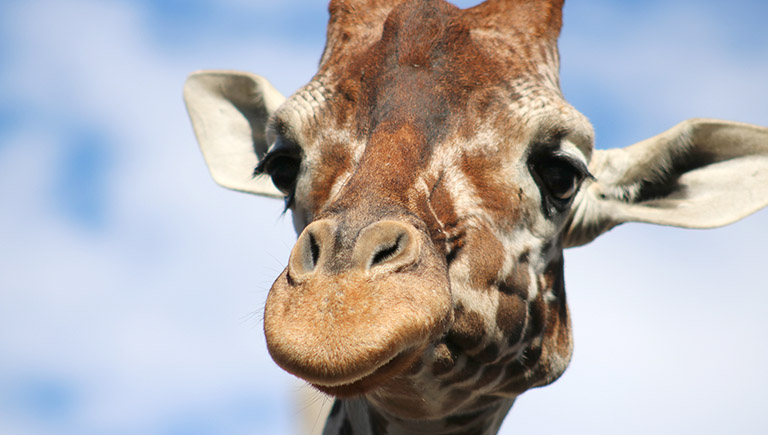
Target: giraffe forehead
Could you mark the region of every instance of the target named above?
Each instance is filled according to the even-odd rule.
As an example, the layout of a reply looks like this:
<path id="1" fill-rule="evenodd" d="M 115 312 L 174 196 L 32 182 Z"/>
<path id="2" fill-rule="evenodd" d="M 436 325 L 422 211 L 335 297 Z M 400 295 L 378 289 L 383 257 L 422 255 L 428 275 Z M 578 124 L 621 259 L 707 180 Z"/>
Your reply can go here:
<path id="1" fill-rule="evenodd" d="M 408 124 L 426 138 L 420 146 L 429 151 L 457 136 L 462 147 L 487 146 L 492 141 L 470 140 L 475 136 L 487 135 L 489 131 L 502 132 L 495 140 L 523 146 L 528 145 L 521 138 L 531 137 L 542 124 L 567 123 L 580 116 L 562 99 L 557 82 L 557 54 L 555 45 L 542 40 L 536 43 L 538 61 L 531 63 L 531 48 L 522 43 L 517 32 L 498 28 L 468 11 L 463 11 L 445 2 L 436 1 L 407 1 L 388 8 L 376 3 L 365 19 L 368 27 L 366 34 L 373 32 L 375 36 L 363 38 L 356 43 L 342 43 L 351 25 L 359 26 L 362 18 L 334 24 L 333 10 L 339 9 L 341 3 L 333 7 L 328 44 L 319 72 L 310 84 L 298 91 L 278 112 L 277 119 L 288 120 L 283 124 L 292 125 L 303 148 L 328 147 L 327 131 L 336 136 L 343 130 L 348 136 L 352 156 L 359 157 L 381 125 Z M 341 27 L 341 32 L 330 31 Z"/>
<path id="2" fill-rule="evenodd" d="M 521 42 L 500 32 L 487 32 L 488 26 L 480 26 L 478 18 L 442 1 L 412 1 L 398 4 L 386 14 L 379 14 L 380 25 L 378 37 L 366 38 L 366 43 L 350 44 L 332 44 L 334 62 L 324 62 L 319 77 L 325 78 L 333 90 L 334 100 L 328 109 L 334 113 L 335 121 L 355 130 L 363 137 L 372 133 L 378 125 L 395 120 L 404 120 L 418 126 L 430 144 L 463 127 L 467 137 L 487 115 L 503 112 L 508 103 L 535 88 L 557 88 L 556 80 L 546 77 L 540 70 L 554 70 L 547 62 L 532 62 L 523 59 L 523 51 L 516 48 Z M 518 91 L 513 78 L 525 84 L 525 89 Z M 506 47 L 500 54 L 499 45 Z"/>

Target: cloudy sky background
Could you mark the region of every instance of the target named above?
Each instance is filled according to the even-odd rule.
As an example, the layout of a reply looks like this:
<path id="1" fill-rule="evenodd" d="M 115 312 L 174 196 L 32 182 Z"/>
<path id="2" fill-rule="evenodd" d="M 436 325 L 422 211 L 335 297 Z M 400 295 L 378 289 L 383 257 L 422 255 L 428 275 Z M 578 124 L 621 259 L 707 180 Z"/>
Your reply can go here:
<path id="1" fill-rule="evenodd" d="M 202 0 L 183 1 L 5 0 L 0 3 L 0 335 L 0 434 L 160 434 L 165 435 L 294 433 L 301 413 L 295 397 L 298 383 L 271 363 L 262 336 L 261 313 L 269 285 L 284 265 L 295 236 L 289 218 L 280 218 L 281 202 L 225 191 L 211 181 L 196 145 L 180 94 L 187 73 L 204 68 L 242 69 L 265 75 L 286 95 L 310 79 L 324 42 L 326 11 L 324 1 Z M 768 428 L 768 343 L 768 284 L 765 277 L 768 212 L 764 211 L 720 231 L 691 231 L 632 224 L 618 228 L 589 246 L 566 253 L 568 292 L 577 344 L 571 367 L 556 384 L 522 395 L 505 422 L 502 433 L 529 434 L 731 434 L 764 434 Z M 768 3 L 761 1 L 579 1 L 567 3 L 561 42 L 563 88 L 567 98 L 594 122 L 599 148 L 629 145 L 695 115 L 768 124 Z"/>

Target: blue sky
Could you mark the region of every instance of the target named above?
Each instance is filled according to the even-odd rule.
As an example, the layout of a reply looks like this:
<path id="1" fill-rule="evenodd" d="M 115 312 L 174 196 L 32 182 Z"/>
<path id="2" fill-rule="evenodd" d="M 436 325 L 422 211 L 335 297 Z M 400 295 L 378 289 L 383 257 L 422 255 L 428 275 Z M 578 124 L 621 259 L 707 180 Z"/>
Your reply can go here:
<path id="1" fill-rule="evenodd" d="M 200 155 L 180 97 L 185 75 L 196 69 L 221 68 L 252 71 L 267 77 L 286 95 L 310 79 L 324 42 L 325 4 L 319 1 L 188 1 L 6 0 L 0 4 L 0 187 L 0 341 L 0 434 L 212 434 L 293 433 L 299 413 L 298 383 L 271 363 L 262 338 L 261 312 L 269 285 L 284 265 L 295 236 L 289 218 L 280 218 L 282 203 L 226 191 L 212 183 Z M 503 427 L 503 433 L 647 433 L 758 434 L 768 427 L 764 392 L 767 388 L 768 286 L 762 276 L 768 216 L 765 210 L 732 227 L 711 231 L 688 231 L 639 225 L 618 228 L 589 246 L 566 254 L 568 291 L 576 337 L 576 350 L 571 368 L 555 385 L 522 395 Z M 764 25 L 768 4 L 761 1 L 583 1 L 567 2 L 561 39 L 562 85 L 567 98 L 594 122 L 599 148 L 628 145 L 697 115 L 768 125 L 768 30 Z"/>

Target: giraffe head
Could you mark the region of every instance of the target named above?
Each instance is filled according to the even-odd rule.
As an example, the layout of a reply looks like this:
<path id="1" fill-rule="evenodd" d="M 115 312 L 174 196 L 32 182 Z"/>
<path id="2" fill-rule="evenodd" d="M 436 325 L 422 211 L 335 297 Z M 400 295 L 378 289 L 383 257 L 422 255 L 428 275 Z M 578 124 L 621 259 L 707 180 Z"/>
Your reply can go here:
<path id="1" fill-rule="evenodd" d="M 631 148 L 593 152 L 593 130 L 587 119 L 565 101 L 559 88 L 557 40 L 561 24 L 562 1 L 491 0 L 463 11 L 441 0 L 333 0 L 326 43 L 318 71 L 310 83 L 286 100 L 261 77 L 235 72 L 202 72 L 191 75 L 184 92 L 197 136 L 215 179 L 225 187 L 285 199 L 299 236 L 286 267 L 269 290 L 264 319 L 268 349 L 277 364 L 325 392 L 342 397 L 362 395 L 388 413 L 406 418 L 434 418 L 482 408 L 501 397 L 513 398 L 530 388 L 553 382 L 567 367 L 573 347 L 563 276 L 563 248 L 584 244 L 621 222 L 636 221 L 688 227 L 711 227 L 731 222 L 766 205 L 768 134 L 764 128 L 707 120 L 689 121 Z M 752 173 L 739 193 L 713 187 L 744 171 Z"/>

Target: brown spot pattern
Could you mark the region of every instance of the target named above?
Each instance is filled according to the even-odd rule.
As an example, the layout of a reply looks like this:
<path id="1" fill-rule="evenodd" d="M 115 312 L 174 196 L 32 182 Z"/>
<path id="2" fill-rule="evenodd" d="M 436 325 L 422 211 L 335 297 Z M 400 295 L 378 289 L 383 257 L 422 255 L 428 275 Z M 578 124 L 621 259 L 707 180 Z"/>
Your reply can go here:
<path id="1" fill-rule="evenodd" d="M 457 372 L 452 374 L 449 378 L 442 382 L 442 387 L 449 389 L 453 387 L 455 384 L 463 382 L 471 378 L 477 374 L 481 369 L 482 371 L 482 366 L 478 364 L 470 358 L 467 358 L 464 366 Z"/>
<path id="2" fill-rule="evenodd" d="M 495 155 L 475 154 L 462 154 L 460 162 L 460 169 L 480 195 L 482 206 L 493 217 L 495 222 L 501 224 L 507 222 L 513 223 L 518 221 L 520 216 L 518 204 L 516 201 L 517 197 L 503 182 L 508 176 L 501 173 L 500 157 Z"/>
<path id="3" fill-rule="evenodd" d="M 499 347 L 496 343 L 492 342 L 476 353 L 471 353 L 469 354 L 473 360 L 481 364 L 487 364 L 492 362 L 498 358 L 499 354 Z"/>
<path id="4" fill-rule="evenodd" d="M 336 144 L 322 148 L 317 168 L 314 172 L 313 185 L 310 191 L 310 202 L 314 207 L 314 214 L 317 214 L 320 210 L 328 201 L 332 188 L 336 182 L 337 177 L 349 170 L 351 163 L 351 158 L 349 148 L 343 144 Z"/>
<path id="5" fill-rule="evenodd" d="M 435 219 L 440 223 L 435 225 L 443 228 L 436 228 L 434 236 L 442 241 L 447 237 L 447 234 L 442 234 L 448 229 L 456 226 L 458 219 L 451 195 L 445 184 L 441 173 L 439 178 L 431 183 L 431 188 L 428 199 L 429 205 L 431 209 L 430 214 L 434 213 Z"/>
<path id="6" fill-rule="evenodd" d="M 513 346 L 519 343 L 523 336 L 526 326 L 528 314 L 528 307 L 526 302 L 519 296 L 513 293 L 500 292 L 498 307 L 496 315 L 496 323 L 506 338 L 508 343 Z"/>
<path id="7" fill-rule="evenodd" d="M 529 305 L 529 314 L 530 316 L 528 328 L 525 335 L 528 340 L 532 339 L 541 335 L 542 334 L 547 323 L 547 316 L 549 308 L 544 300 L 544 292 L 540 292 L 534 300 Z"/>
<path id="8" fill-rule="evenodd" d="M 451 371 L 455 365 L 455 358 L 445 343 L 440 343 L 435 347 L 434 356 L 434 361 L 432 367 L 432 373 L 437 376 L 443 375 Z"/>
<path id="9" fill-rule="evenodd" d="M 474 386 L 474 388 L 479 389 L 483 388 L 498 378 L 502 371 L 504 367 L 500 364 L 494 364 L 485 367 L 481 376 L 477 382 Z"/>
<path id="10" fill-rule="evenodd" d="M 486 227 L 482 227 L 467 233 L 464 243 L 467 247 L 471 246 L 471 255 L 467 255 L 470 277 L 470 283 L 473 288 L 485 290 L 491 288 L 498 279 L 499 272 L 502 268 L 504 263 L 504 250 L 503 246 L 490 229 Z"/>
<path id="11" fill-rule="evenodd" d="M 486 334 L 483 315 L 477 312 L 465 310 L 462 305 L 457 305 L 454 310 L 454 323 L 447 335 L 447 340 L 452 344 L 466 350 L 474 349 L 480 343 Z"/>
<path id="12" fill-rule="evenodd" d="M 502 293 L 518 295 L 521 299 L 526 300 L 528 299 L 528 289 L 530 285 L 529 266 L 527 257 L 527 253 L 525 256 L 521 256 L 511 274 L 499 284 L 499 289 Z"/>

